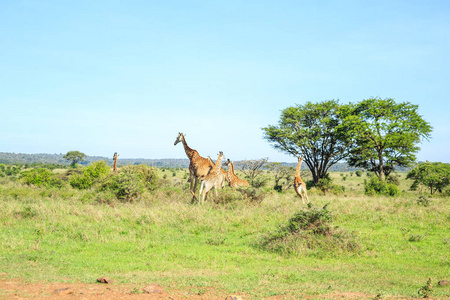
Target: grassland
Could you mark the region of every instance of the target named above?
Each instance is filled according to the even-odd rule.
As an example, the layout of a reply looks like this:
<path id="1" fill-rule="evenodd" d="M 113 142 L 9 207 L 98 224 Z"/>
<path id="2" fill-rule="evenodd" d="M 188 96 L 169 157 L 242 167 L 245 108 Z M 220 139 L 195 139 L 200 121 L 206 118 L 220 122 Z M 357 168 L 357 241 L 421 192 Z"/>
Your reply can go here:
<path id="1" fill-rule="evenodd" d="M 450 297 L 450 287 L 437 286 L 438 280 L 450 280 L 450 200 L 439 196 L 432 198 L 428 206 L 417 203 L 419 193 L 407 191 L 409 184 L 401 173 L 400 182 L 401 195 L 396 197 L 365 196 L 363 192 L 363 178 L 349 173 L 332 173 L 334 183 L 345 187 L 345 191 L 338 195 L 309 191 L 311 201 L 317 208 L 327 204 L 333 216 L 332 225 L 354 234 L 360 249 L 355 252 L 336 251 L 324 245 L 318 248 L 287 253 L 271 251 L 261 246 L 261 240 L 278 231 L 295 213 L 305 209 L 292 189 L 280 194 L 267 188 L 260 191 L 261 197 L 256 201 L 239 196 L 228 188 L 221 193 L 217 203 L 209 202 L 202 206 L 191 203 L 186 179 L 187 169 L 159 172 L 159 178 L 166 177 L 159 188 L 133 203 L 116 202 L 105 204 L 94 201 L 93 190 L 57 189 L 29 186 L 0 177 L 0 271 L 10 277 L 29 282 L 94 282 L 99 276 L 108 276 L 120 284 L 139 284 L 157 282 L 169 291 L 173 289 L 192 291 L 200 295 L 211 288 L 223 294 L 242 294 L 247 299 L 265 299 L 277 296 L 281 299 L 298 299 L 305 296 L 320 297 L 332 292 L 358 292 L 370 299 L 380 294 L 382 298 L 398 297 L 411 298 L 418 297 L 417 291 L 431 278 L 433 286 L 432 297 L 445 299 Z"/>

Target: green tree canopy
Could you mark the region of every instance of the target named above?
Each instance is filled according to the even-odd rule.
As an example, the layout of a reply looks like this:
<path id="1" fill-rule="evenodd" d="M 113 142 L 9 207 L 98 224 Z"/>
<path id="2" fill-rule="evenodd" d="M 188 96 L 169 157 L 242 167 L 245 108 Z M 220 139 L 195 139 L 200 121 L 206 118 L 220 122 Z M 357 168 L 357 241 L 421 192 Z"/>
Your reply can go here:
<path id="1" fill-rule="evenodd" d="M 406 178 L 413 180 L 413 184 L 411 186 L 411 190 L 421 190 L 421 187 L 424 186 L 430 189 L 431 194 L 435 193 L 436 191 L 441 192 L 446 187 L 450 184 L 450 164 L 443 163 L 439 162 L 427 162 L 419 164 L 408 173 Z"/>
<path id="2" fill-rule="evenodd" d="M 272 125 L 262 128 L 265 134 L 264 138 L 270 142 L 274 148 L 297 157 L 301 156 L 311 172 L 315 185 L 326 175 L 330 167 L 346 157 L 351 144 L 351 140 L 348 129 L 345 124 L 344 121 L 351 111 L 349 105 L 342 105 L 336 100 L 330 100 L 317 103 L 308 102 L 304 105 L 298 105 L 294 107 L 288 107 L 282 111 L 281 117 L 278 126 Z"/>
<path id="3" fill-rule="evenodd" d="M 392 99 L 388 98 L 383 100 L 379 98 L 371 98 L 362 101 L 356 104 L 352 105 L 352 115 L 347 119 L 350 132 L 353 138 L 354 144 L 347 159 L 348 165 L 356 167 L 361 167 L 367 170 L 375 172 L 381 180 L 392 172 L 395 166 L 405 167 L 411 165 L 416 159 L 415 153 L 420 149 L 417 145 L 423 139 L 429 139 L 432 128 L 417 112 L 418 106 L 407 102 L 397 103 Z"/>
<path id="4" fill-rule="evenodd" d="M 71 166 L 73 166 L 74 167 L 78 162 L 83 161 L 86 156 L 84 153 L 77 151 L 69 151 L 62 157 L 67 160 L 72 161 Z"/>

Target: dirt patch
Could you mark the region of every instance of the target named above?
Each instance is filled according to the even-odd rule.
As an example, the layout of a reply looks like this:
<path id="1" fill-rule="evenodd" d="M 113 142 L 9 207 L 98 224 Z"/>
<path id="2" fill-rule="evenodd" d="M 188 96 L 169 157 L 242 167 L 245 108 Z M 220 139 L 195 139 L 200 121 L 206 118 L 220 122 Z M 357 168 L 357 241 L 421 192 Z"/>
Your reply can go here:
<path id="1" fill-rule="evenodd" d="M 19 279 L 10 279 L 4 274 L 0 274 L 0 299 L 89 299 L 138 299 L 161 300 L 223 300 L 230 296 L 236 296 L 227 299 L 255 299 L 248 295 L 230 295 L 211 288 L 194 288 L 190 290 L 172 290 L 168 291 L 156 284 L 139 285 L 135 284 L 78 283 L 44 283 L 34 282 L 30 283 L 24 282 Z M 321 295 L 305 295 L 301 299 L 348 299 L 352 300 L 359 299 L 374 299 L 375 295 L 370 295 L 354 292 L 334 292 Z M 299 299 L 296 297 L 282 295 L 265 298 L 266 300 Z M 389 297 L 384 299 L 412 299 L 407 297 Z"/>
<path id="2" fill-rule="evenodd" d="M 212 289 L 203 288 L 190 291 L 171 290 L 168 292 L 156 284 L 139 285 L 135 284 L 126 284 L 84 283 L 40 283 L 36 282 L 28 283 L 22 281 L 18 279 L 11 279 L 4 276 L 0 276 L 0 299 L 98 299 L 133 299 L 168 300 L 172 299 L 207 300 L 222 300 L 229 296 Z"/>

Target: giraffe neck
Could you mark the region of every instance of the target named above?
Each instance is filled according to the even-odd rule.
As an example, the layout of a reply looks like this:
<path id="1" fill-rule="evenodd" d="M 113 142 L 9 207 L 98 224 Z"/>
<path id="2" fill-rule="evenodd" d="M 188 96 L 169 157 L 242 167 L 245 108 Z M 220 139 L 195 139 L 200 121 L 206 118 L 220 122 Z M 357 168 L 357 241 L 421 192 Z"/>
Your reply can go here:
<path id="1" fill-rule="evenodd" d="M 296 177 L 300 177 L 300 170 L 303 158 L 300 158 L 297 166 L 296 169 L 295 175 Z"/>
<path id="2" fill-rule="evenodd" d="M 220 174 L 222 158 L 222 154 L 221 156 L 220 154 L 216 162 L 212 171 L 210 172 L 213 173 L 214 171 L 214 174 L 218 175 Z"/>
<path id="3" fill-rule="evenodd" d="M 194 156 L 196 152 L 196 150 L 190 148 L 187 144 L 184 138 L 184 137 L 183 135 L 182 141 L 185 151 L 186 155 L 191 161 Z"/>
<path id="4" fill-rule="evenodd" d="M 234 168 L 232 162 L 230 162 L 228 168 L 228 170 L 227 170 L 230 177 L 233 175 L 234 175 Z"/>

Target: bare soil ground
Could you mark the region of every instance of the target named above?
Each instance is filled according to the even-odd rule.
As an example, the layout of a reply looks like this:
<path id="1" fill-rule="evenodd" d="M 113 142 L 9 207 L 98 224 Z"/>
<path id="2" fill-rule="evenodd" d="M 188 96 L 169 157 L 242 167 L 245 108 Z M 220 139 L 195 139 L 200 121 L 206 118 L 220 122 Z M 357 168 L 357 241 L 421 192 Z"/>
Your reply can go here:
<path id="1" fill-rule="evenodd" d="M 100 283 L 43 283 L 33 282 L 29 283 L 16 279 L 8 278 L 6 274 L 0 274 L 0 299 L 87 299 L 130 299 L 173 300 L 183 299 L 192 300 L 243 300 L 253 298 L 248 295 L 227 295 L 226 293 L 212 289 L 202 289 L 201 294 L 186 290 L 171 290 L 168 292 L 163 289 L 159 289 L 157 284 L 145 286 L 140 286 L 128 284 Z M 306 295 L 301 299 L 348 299 L 352 300 L 359 299 L 374 299 L 376 295 L 369 295 L 361 293 L 347 292 L 338 293 L 334 292 L 326 294 L 313 296 Z M 293 297 L 280 295 L 271 297 L 265 299 L 270 300 L 293 299 L 298 299 Z M 149 293 L 143 291 L 148 286 L 157 288 Z M 403 297 L 384 297 L 381 299 L 412 299 Z"/>

